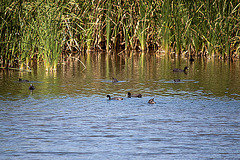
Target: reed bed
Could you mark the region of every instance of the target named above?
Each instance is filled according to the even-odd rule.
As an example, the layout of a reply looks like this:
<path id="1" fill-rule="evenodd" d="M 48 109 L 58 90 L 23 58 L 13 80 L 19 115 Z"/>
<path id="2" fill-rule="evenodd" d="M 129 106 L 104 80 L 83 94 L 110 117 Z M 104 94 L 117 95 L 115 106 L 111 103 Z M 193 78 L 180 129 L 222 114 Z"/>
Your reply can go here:
<path id="1" fill-rule="evenodd" d="M 30 59 L 39 62 L 43 62 L 47 70 L 55 70 L 59 60 L 65 59 L 75 54 L 88 53 L 92 50 L 99 50 L 109 52 L 133 50 L 144 51 L 147 55 L 147 51 L 152 50 L 157 51 L 164 50 L 166 54 L 175 54 L 179 55 L 185 53 L 193 55 L 210 56 L 219 56 L 225 58 L 240 56 L 240 1 L 214 0 L 187 1 L 181 0 L 167 0 L 163 1 L 145 0 L 99 0 L 95 1 L 79 0 L 62 1 L 56 0 L 34 0 L 18 1 L 5 0 L 1 3 L 0 18 L 1 31 L 0 53 L 1 67 L 13 67 L 28 68 Z"/>

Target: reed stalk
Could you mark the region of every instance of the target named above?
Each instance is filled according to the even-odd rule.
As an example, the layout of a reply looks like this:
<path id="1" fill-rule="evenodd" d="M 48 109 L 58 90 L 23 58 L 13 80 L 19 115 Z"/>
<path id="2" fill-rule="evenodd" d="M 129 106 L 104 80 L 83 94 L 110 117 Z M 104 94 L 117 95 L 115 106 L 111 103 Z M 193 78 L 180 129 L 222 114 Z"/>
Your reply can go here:
<path id="1" fill-rule="evenodd" d="M 137 23 L 136 29 L 137 31 L 137 35 L 140 43 L 140 47 L 143 52 L 146 48 L 146 40 L 147 34 L 146 36 L 147 32 L 146 31 L 148 27 L 148 26 L 147 22 L 148 24 L 149 15 L 151 11 L 150 5 L 147 5 L 147 3 L 142 1 L 143 0 L 140 0 L 139 3 L 140 7 L 139 5 L 139 19 Z"/>
<path id="2" fill-rule="evenodd" d="M 109 47 L 111 39 L 111 19 L 110 21 L 111 17 L 110 19 L 111 15 L 111 11 L 112 5 L 111 0 L 108 0 L 107 3 L 108 4 L 107 7 L 106 22 L 106 49 L 108 53 L 109 51 Z"/>

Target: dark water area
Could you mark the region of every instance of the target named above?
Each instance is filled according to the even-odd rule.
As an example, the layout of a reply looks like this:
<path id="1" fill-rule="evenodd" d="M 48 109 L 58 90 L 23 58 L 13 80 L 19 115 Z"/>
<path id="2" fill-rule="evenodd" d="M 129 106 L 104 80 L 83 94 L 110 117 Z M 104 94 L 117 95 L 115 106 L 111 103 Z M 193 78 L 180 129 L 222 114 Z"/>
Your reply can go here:
<path id="1" fill-rule="evenodd" d="M 191 64 L 188 59 L 183 57 L 177 58 L 155 54 L 145 55 L 138 54 L 120 55 L 113 55 L 92 53 L 91 55 L 77 57 L 86 65 L 86 68 L 75 58 L 58 65 L 58 72 L 46 72 L 43 66 L 39 65 L 33 68 L 31 72 L 12 71 L 0 70 L 0 159 L 136 159 L 240 159 L 240 76 L 240 66 L 239 59 L 233 62 L 215 59 L 196 58 Z M 127 98 L 127 92 L 143 94 L 143 98 Z M 173 68 L 182 68 L 186 66 L 190 69 L 186 72 L 174 73 Z M 106 95 L 114 97 L 123 97 L 123 101 L 107 100 Z M 148 100 L 153 98 L 157 104 L 148 104 Z M 28 89 L 31 83 L 37 88 L 32 91 Z M 112 83 L 112 77 L 117 78 L 120 82 Z M 30 82 L 18 82 L 19 77 Z M 174 82 L 174 79 L 180 79 L 180 82 Z"/>

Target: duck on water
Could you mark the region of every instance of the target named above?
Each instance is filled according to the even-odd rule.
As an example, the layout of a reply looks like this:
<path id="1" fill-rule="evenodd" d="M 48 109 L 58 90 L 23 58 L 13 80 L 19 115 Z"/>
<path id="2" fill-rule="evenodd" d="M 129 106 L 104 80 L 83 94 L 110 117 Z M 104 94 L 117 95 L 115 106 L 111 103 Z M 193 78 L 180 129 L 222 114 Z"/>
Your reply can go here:
<path id="1" fill-rule="evenodd" d="M 31 84 L 29 88 L 29 90 L 34 90 L 36 88 Z"/>
<path id="2" fill-rule="evenodd" d="M 112 83 L 115 83 L 119 81 L 115 78 L 113 77 L 112 77 Z"/>
<path id="3" fill-rule="evenodd" d="M 178 79 L 174 79 L 174 82 L 180 82 L 182 80 Z"/>
<path id="4" fill-rule="evenodd" d="M 24 80 L 20 78 L 19 77 L 19 82 L 29 82 L 29 80 Z"/>
<path id="5" fill-rule="evenodd" d="M 123 100 L 123 98 L 119 97 L 113 97 L 112 99 L 110 95 L 107 95 L 107 98 L 110 100 Z"/>
<path id="6" fill-rule="evenodd" d="M 185 66 L 183 70 L 178 68 L 173 69 L 173 72 L 186 72 L 187 68 L 188 69 L 187 65 L 186 68 Z"/>
<path id="7" fill-rule="evenodd" d="M 147 102 L 150 104 L 155 104 L 156 102 L 155 103 L 154 98 L 151 99 Z"/>

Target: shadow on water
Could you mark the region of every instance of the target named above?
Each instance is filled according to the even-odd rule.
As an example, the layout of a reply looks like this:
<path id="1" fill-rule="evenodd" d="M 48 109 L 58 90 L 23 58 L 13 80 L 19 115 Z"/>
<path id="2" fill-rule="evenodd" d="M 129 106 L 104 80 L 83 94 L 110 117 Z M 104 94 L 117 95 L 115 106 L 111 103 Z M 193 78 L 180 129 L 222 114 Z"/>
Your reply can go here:
<path id="1" fill-rule="evenodd" d="M 58 65 L 58 72 L 45 72 L 43 65 L 35 66 L 32 72 L 24 72 L 0 70 L 0 137 L 1 151 L 0 159 L 52 159 L 117 159 L 154 159 L 200 159 L 226 159 L 240 158 L 239 146 L 240 82 L 240 66 L 239 61 L 232 62 L 213 59 L 196 58 L 191 64 L 188 59 L 183 57 L 173 58 L 164 55 L 135 53 L 121 55 L 100 53 L 92 53 L 86 56 L 80 54 L 78 58 L 86 65 L 85 70 L 81 63 L 73 58 Z M 182 68 L 186 66 L 189 68 L 186 73 L 173 73 L 174 68 Z M 134 94 L 142 94 L 143 98 L 127 98 L 128 91 Z M 106 95 L 114 97 L 123 97 L 123 101 L 107 100 Z M 112 77 L 118 78 L 118 83 L 112 83 Z M 19 77 L 30 82 L 17 82 Z M 30 84 L 34 84 L 35 90 L 29 91 Z M 148 104 L 148 101 L 153 98 L 156 104 Z M 181 81 L 174 82 L 177 78 Z"/>

